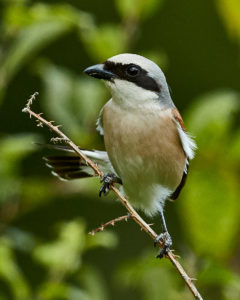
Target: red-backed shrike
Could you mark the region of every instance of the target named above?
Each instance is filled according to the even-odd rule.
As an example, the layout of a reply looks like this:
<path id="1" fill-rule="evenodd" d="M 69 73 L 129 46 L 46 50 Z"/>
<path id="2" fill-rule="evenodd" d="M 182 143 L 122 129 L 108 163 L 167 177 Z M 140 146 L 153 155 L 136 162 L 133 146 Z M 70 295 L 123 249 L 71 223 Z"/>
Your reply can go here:
<path id="1" fill-rule="evenodd" d="M 122 184 L 124 192 L 128 197 L 129 201 L 135 208 L 143 210 L 148 215 L 160 214 L 163 232 L 157 237 L 156 242 L 160 240 L 165 244 L 157 257 L 163 257 L 168 251 L 172 244 L 171 238 L 168 232 L 164 218 L 163 210 L 166 199 L 176 199 L 185 183 L 189 162 L 194 156 L 195 143 L 187 133 L 180 114 L 172 101 L 164 74 L 158 66 L 150 60 L 141 56 L 133 54 L 120 54 L 109 59 L 102 64 L 98 64 L 87 68 L 83 71 L 90 76 L 103 80 L 110 91 L 112 97 L 102 108 L 97 124 L 97 129 L 104 138 L 106 151 L 82 151 L 86 155 L 98 164 L 106 174 L 102 179 L 103 184 L 99 194 L 108 192 L 110 184 L 114 182 Z M 79 178 L 93 175 L 93 171 L 76 156 L 55 156 L 45 158 L 47 165 L 53 169 L 53 174 L 65 179 Z"/>

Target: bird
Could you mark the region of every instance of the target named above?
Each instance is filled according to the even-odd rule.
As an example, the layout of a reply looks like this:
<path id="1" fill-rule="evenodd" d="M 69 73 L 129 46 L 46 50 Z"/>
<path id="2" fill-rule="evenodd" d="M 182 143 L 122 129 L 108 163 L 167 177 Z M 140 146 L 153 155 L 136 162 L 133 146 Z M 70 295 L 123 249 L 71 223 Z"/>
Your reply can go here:
<path id="1" fill-rule="evenodd" d="M 155 240 L 155 246 L 160 240 L 163 245 L 157 257 L 161 258 L 165 256 L 172 247 L 172 239 L 168 231 L 164 216 L 164 206 L 167 199 L 176 200 L 186 182 L 190 160 L 194 158 L 196 144 L 192 136 L 187 132 L 182 118 L 171 97 L 169 89 L 164 73 L 158 65 L 149 59 L 137 54 L 124 53 L 113 56 L 102 63 L 87 67 L 83 72 L 91 77 L 103 80 L 112 97 L 102 108 L 96 124 L 98 132 L 103 136 L 106 151 L 90 150 L 83 150 L 84 154 L 95 162 L 104 173 L 101 179 L 102 185 L 99 192 L 100 196 L 108 193 L 111 185 L 115 183 L 120 184 L 124 193 L 133 207 L 142 211 L 149 216 L 160 215 L 162 231 Z M 65 180 L 94 176 L 94 171 L 78 157 L 73 155 L 51 156 L 44 158 L 46 165 L 51 168 L 53 174 Z M 74 152 L 69 147 L 60 145 L 54 147 L 60 150 Z"/>

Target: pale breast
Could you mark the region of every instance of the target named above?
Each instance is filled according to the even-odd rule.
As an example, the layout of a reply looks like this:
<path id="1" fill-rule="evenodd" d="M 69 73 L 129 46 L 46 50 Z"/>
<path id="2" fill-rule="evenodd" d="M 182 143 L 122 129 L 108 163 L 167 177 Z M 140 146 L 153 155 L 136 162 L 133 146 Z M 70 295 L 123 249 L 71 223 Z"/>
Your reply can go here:
<path id="1" fill-rule="evenodd" d="M 112 164 L 117 173 L 121 178 L 124 185 L 130 185 L 142 182 L 149 184 L 159 184 L 174 191 L 180 183 L 185 165 L 186 157 L 182 147 L 176 126 L 171 115 L 171 110 L 162 110 L 156 106 L 154 109 L 146 109 L 143 111 L 126 110 L 122 108 L 117 104 L 111 101 L 104 106 L 103 113 L 103 121 L 105 146 Z"/>

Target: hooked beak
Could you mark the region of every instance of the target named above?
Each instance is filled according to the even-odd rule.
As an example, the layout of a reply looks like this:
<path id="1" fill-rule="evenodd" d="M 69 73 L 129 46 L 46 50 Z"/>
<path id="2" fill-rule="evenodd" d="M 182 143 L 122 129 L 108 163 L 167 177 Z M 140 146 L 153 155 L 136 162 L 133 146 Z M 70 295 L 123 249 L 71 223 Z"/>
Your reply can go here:
<path id="1" fill-rule="evenodd" d="M 87 68 L 83 71 L 83 72 L 92 77 L 105 80 L 112 81 L 116 76 L 115 74 L 109 71 L 105 70 L 104 69 L 104 64 L 99 64 L 91 66 Z"/>

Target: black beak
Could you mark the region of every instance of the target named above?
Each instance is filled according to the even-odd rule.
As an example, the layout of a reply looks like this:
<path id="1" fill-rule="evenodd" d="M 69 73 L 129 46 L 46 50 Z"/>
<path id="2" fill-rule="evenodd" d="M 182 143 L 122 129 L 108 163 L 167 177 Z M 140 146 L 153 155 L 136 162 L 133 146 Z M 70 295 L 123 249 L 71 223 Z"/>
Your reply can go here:
<path id="1" fill-rule="evenodd" d="M 83 71 L 83 72 L 95 78 L 111 81 L 112 81 L 112 79 L 116 77 L 114 73 L 110 72 L 111 71 L 104 70 L 104 64 L 98 64 L 96 65 L 91 66 L 87 68 Z"/>

